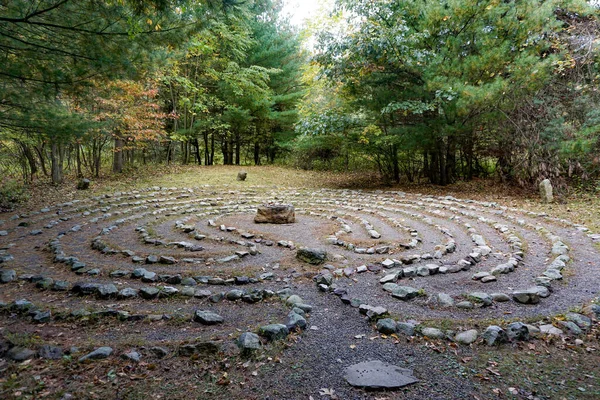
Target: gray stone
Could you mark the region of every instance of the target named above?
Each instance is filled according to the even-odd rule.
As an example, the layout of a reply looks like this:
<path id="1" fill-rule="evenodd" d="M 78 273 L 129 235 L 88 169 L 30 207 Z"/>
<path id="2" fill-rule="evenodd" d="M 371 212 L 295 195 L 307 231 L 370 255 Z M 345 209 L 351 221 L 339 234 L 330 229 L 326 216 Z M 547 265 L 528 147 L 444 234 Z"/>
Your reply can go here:
<path id="1" fill-rule="evenodd" d="M 299 314 L 294 312 L 290 312 L 287 319 L 286 326 L 290 331 L 295 329 L 299 329 L 303 330 L 306 329 L 307 325 L 307 321 L 306 320 L 303 316 Z"/>
<path id="2" fill-rule="evenodd" d="M 543 334 L 554 336 L 561 336 L 563 335 L 563 331 L 555 327 L 551 324 L 545 324 L 547 325 L 542 325 L 538 328 L 540 328 L 540 333 Z"/>
<path id="3" fill-rule="evenodd" d="M 160 256 L 159 261 L 159 263 L 168 265 L 172 265 L 177 263 L 177 261 L 175 258 L 168 256 Z"/>
<path id="4" fill-rule="evenodd" d="M 94 360 L 103 359 L 107 358 L 112 354 L 113 350 L 111 347 L 101 347 L 91 352 L 86 355 L 79 358 L 79 362 L 83 362 L 87 360 Z"/>
<path id="5" fill-rule="evenodd" d="M 130 288 L 124 288 L 118 292 L 117 297 L 119 299 L 125 299 L 134 298 L 138 296 L 138 292 L 136 289 Z"/>
<path id="6" fill-rule="evenodd" d="M 484 272 L 479 272 L 473 275 L 472 278 L 474 280 L 480 280 L 485 277 L 491 275 L 490 273 L 483 271 Z"/>
<path id="7" fill-rule="evenodd" d="M 399 285 L 389 282 L 391 283 L 385 283 L 382 287 L 383 290 L 387 292 L 392 293 L 400 287 Z"/>
<path id="8" fill-rule="evenodd" d="M 544 286 L 536 286 L 529 289 L 530 290 L 536 292 L 540 298 L 546 298 L 550 296 L 550 292 L 548 288 Z"/>
<path id="9" fill-rule="evenodd" d="M 590 318 L 584 315 L 570 312 L 565 315 L 567 321 L 569 321 L 574 323 L 581 329 L 586 331 L 590 329 L 592 325 L 592 322 Z"/>
<path id="10" fill-rule="evenodd" d="M 303 261 L 313 265 L 317 265 L 321 264 L 325 262 L 327 258 L 327 252 L 323 250 L 319 249 L 309 248 L 302 248 L 297 251 L 297 258 Z"/>
<path id="11" fill-rule="evenodd" d="M 344 372 L 344 379 L 352 386 L 370 389 L 395 389 L 419 382 L 413 375 L 412 370 L 406 369 L 379 361 L 367 361 L 347 367 Z"/>
<path id="12" fill-rule="evenodd" d="M 154 264 L 158 263 L 159 259 L 157 256 L 153 255 L 148 255 L 145 260 L 146 264 Z"/>
<path id="13" fill-rule="evenodd" d="M 376 319 L 388 314 L 388 310 L 385 308 L 380 306 L 372 307 L 372 306 L 367 310 L 366 314 L 369 319 Z"/>
<path id="14" fill-rule="evenodd" d="M 131 352 L 123 353 L 121 356 L 122 359 L 138 362 L 141 360 L 141 354 L 136 351 L 129 351 Z"/>
<path id="15" fill-rule="evenodd" d="M 131 277 L 135 279 L 139 279 L 143 277 L 148 271 L 144 268 L 137 268 L 135 269 L 134 269 L 131 275 Z"/>
<path id="16" fill-rule="evenodd" d="M 483 283 L 488 283 L 497 281 L 497 277 L 493 275 L 489 275 L 482 278 L 481 281 Z"/>
<path id="17" fill-rule="evenodd" d="M 564 328 L 573 335 L 578 336 L 583 334 L 583 333 L 582 329 L 577 326 L 574 322 L 570 321 L 558 321 L 558 324 Z"/>
<path id="18" fill-rule="evenodd" d="M 494 301 L 499 302 L 506 302 L 510 301 L 510 297 L 507 295 L 503 293 L 492 293 L 491 296 Z"/>
<path id="19" fill-rule="evenodd" d="M 45 323 L 50 321 L 52 316 L 51 311 L 47 310 L 49 311 L 38 311 L 34 314 L 33 319 L 34 322 L 41 323 Z"/>
<path id="20" fill-rule="evenodd" d="M 539 295 L 537 291 L 527 290 L 521 290 L 517 291 L 515 291 L 512 295 L 514 300 L 517 302 L 524 304 L 535 304 L 539 303 L 540 299 Z"/>
<path id="21" fill-rule="evenodd" d="M 456 303 L 456 307 L 460 309 L 473 309 L 474 307 L 473 303 L 469 301 L 461 301 L 463 302 Z"/>
<path id="22" fill-rule="evenodd" d="M 163 297 L 168 297 L 173 296 L 179 293 L 179 291 L 177 288 L 169 286 L 164 286 L 160 292 L 160 296 Z"/>
<path id="23" fill-rule="evenodd" d="M 243 353 L 250 353 L 260 349 L 261 348 L 261 344 L 259 336 L 254 333 L 250 332 L 246 332 L 239 336 L 237 341 L 237 345 L 242 352 Z"/>
<path id="24" fill-rule="evenodd" d="M 146 271 L 141 278 L 142 282 L 150 283 L 155 282 L 158 280 L 158 277 L 156 273 L 151 271 Z"/>
<path id="25" fill-rule="evenodd" d="M 217 263 L 222 264 L 231 262 L 239 259 L 239 256 L 234 254 L 230 256 L 218 259 L 217 262 Z"/>
<path id="26" fill-rule="evenodd" d="M 286 325 L 280 324 L 272 324 L 260 327 L 259 334 L 267 339 L 267 340 L 272 341 L 280 339 L 284 339 L 289 334 L 289 330 Z"/>
<path id="27" fill-rule="evenodd" d="M 469 300 L 473 301 L 473 302 L 482 304 L 485 306 L 491 306 L 493 302 L 493 301 L 492 297 L 488 294 L 483 292 L 472 292 L 467 296 Z"/>
<path id="28" fill-rule="evenodd" d="M 147 300 L 156 298 L 160 292 L 158 288 L 152 287 L 144 287 L 139 290 L 139 294 L 143 299 L 147 299 Z"/>
<path id="29" fill-rule="evenodd" d="M 298 303 L 301 304 L 303 303 L 303 299 L 296 295 L 290 295 L 286 300 L 286 304 L 290 306 L 292 306 L 298 304 Z"/>
<path id="30" fill-rule="evenodd" d="M 194 291 L 194 297 L 197 298 L 207 298 L 211 296 L 212 294 L 211 290 L 197 289 Z"/>
<path id="31" fill-rule="evenodd" d="M 385 284 L 397 281 L 398 279 L 399 271 L 396 271 L 396 272 L 385 275 L 384 277 L 379 280 L 379 281 L 381 284 Z"/>
<path id="32" fill-rule="evenodd" d="M 323 285 L 330 286 L 333 282 L 333 275 L 329 273 L 322 273 L 324 274 L 320 274 L 315 277 L 315 281 L 317 285 Z"/>
<path id="33" fill-rule="evenodd" d="M 68 291 L 70 287 L 70 283 L 67 281 L 55 281 L 51 288 L 51 290 L 56 291 Z"/>
<path id="34" fill-rule="evenodd" d="M 49 345 L 42 345 L 38 351 L 38 354 L 40 358 L 49 359 L 54 360 L 61 359 L 63 355 L 63 351 L 60 347 Z"/>
<path id="35" fill-rule="evenodd" d="M 392 297 L 397 298 L 401 300 L 409 300 L 418 296 L 420 291 L 416 289 L 411 287 L 405 286 L 398 286 L 398 288 L 392 293 Z"/>
<path id="36" fill-rule="evenodd" d="M 553 280 L 562 280 L 563 278 L 562 273 L 561 275 L 560 271 L 553 269 L 549 269 L 545 271 L 544 272 L 542 275 L 549 278 Z"/>
<path id="37" fill-rule="evenodd" d="M 205 325 L 213 325 L 221 323 L 224 321 L 223 317 L 215 313 L 208 311 L 200 310 L 196 310 L 193 319 L 195 322 L 199 322 Z"/>
<path id="38" fill-rule="evenodd" d="M 238 289 L 234 289 L 226 293 L 225 297 L 227 300 L 234 301 L 241 299 L 242 297 L 245 293 L 244 291 Z"/>
<path id="39" fill-rule="evenodd" d="M 553 201 L 553 188 L 549 179 L 544 179 L 539 185 L 539 190 L 541 199 L 543 203 L 552 203 Z"/>
<path id="40" fill-rule="evenodd" d="M 432 339 L 441 339 L 445 337 L 445 335 L 440 329 L 428 327 L 424 327 L 421 331 L 422 336 Z"/>
<path id="41" fill-rule="evenodd" d="M 0 283 L 4 283 L 3 284 L 12 282 L 12 281 L 16 280 L 17 275 L 15 270 L 2 270 L 0 273 Z"/>
<path id="42" fill-rule="evenodd" d="M 478 336 L 478 331 L 473 329 L 474 330 L 470 330 L 463 332 L 459 333 L 455 336 L 454 340 L 458 343 L 465 345 L 469 345 L 475 342 Z"/>
<path id="43" fill-rule="evenodd" d="M 307 313 L 309 313 L 311 312 L 313 308 L 311 305 L 300 303 L 296 303 L 295 302 L 294 307 L 298 308 Z"/>
<path id="44" fill-rule="evenodd" d="M 97 296 L 102 299 L 107 299 L 111 297 L 113 297 L 117 295 L 118 291 L 117 287 L 113 284 L 107 284 L 103 285 L 100 285 L 97 290 Z"/>
<path id="45" fill-rule="evenodd" d="M 24 361 L 26 360 L 34 357 L 36 353 L 32 350 L 26 348 L 20 347 L 14 347 L 8 351 L 7 354 L 7 358 L 8 358 L 15 361 Z"/>
<path id="46" fill-rule="evenodd" d="M 407 322 L 398 322 L 396 326 L 397 332 L 402 333 L 408 336 L 414 336 L 415 334 L 415 330 L 416 326 L 414 324 Z"/>
<path id="47" fill-rule="evenodd" d="M 514 322 L 508 325 L 506 330 L 508 338 L 513 341 L 525 341 L 529 340 L 529 330 L 526 325 L 520 322 Z"/>
<path id="48" fill-rule="evenodd" d="M 438 293 L 437 297 L 438 301 L 442 306 L 446 307 L 450 307 L 454 306 L 455 302 L 453 298 L 449 295 L 445 293 Z"/>
<path id="49" fill-rule="evenodd" d="M 257 208 L 257 212 L 254 219 L 255 223 L 286 224 L 295 222 L 295 210 L 293 205 L 289 204 L 265 204 Z"/>
<path id="50" fill-rule="evenodd" d="M 482 335 L 482 337 L 486 342 L 490 346 L 497 345 L 508 342 L 508 336 L 505 330 L 498 326 L 493 325 L 488 327 Z"/>
<path id="51" fill-rule="evenodd" d="M 426 266 L 418 266 L 417 269 L 416 274 L 423 277 L 431 275 L 430 274 L 430 269 Z"/>
<path id="52" fill-rule="evenodd" d="M 237 181 L 245 181 L 247 177 L 247 172 L 245 171 L 239 171 L 237 175 Z"/>
<path id="53" fill-rule="evenodd" d="M 108 275 L 111 277 L 115 278 L 119 278 L 124 277 L 130 274 L 130 271 L 126 270 L 115 270 L 117 271 L 113 271 Z"/>
<path id="54" fill-rule="evenodd" d="M 150 352 L 154 354 L 157 358 L 162 358 L 166 357 L 169 353 L 169 350 L 166 348 L 158 346 L 156 346 L 151 348 L 150 347 Z"/>
<path id="55" fill-rule="evenodd" d="M 390 318 L 385 318 L 377 321 L 376 327 L 378 331 L 379 332 L 383 334 L 389 335 L 395 333 L 396 333 L 397 327 L 396 321 Z"/>

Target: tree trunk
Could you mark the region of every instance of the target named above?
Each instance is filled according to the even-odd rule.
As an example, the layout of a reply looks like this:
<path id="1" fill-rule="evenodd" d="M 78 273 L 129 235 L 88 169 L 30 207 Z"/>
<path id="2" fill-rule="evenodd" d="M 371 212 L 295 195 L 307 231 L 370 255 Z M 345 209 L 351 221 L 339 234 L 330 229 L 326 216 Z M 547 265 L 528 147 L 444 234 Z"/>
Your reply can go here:
<path id="1" fill-rule="evenodd" d="M 51 175 L 53 184 L 61 184 L 63 181 L 63 161 L 64 155 L 63 151 L 62 146 L 57 143 L 52 142 L 51 147 Z"/>
<path id="2" fill-rule="evenodd" d="M 214 131 L 211 136 L 211 145 L 209 165 L 214 165 L 215 146 L 215 136 Z"/>
<path id="3" fill-rule="evenodd" d="M 235 152 L 235 163 L 236 165 L 240 165 L 241 163 L 241 144 L 240 135 L 238 134 L 236 135 Z"/>
<path id="4" fill-rule="evenodd" d="M 260 165 L 260 145 L 258 141 L 256 141 L 254 145 L 254 161 L 255 165 Z"/>
<path id="5" fill-rule="evenodd" d="M 124 140 L 119 137 L 115 137 L 114 141 L 113 162 L 113 173 L 122 173 L 123 169 L 124 159 Z"/>
<path id="6" fill-rule="evenodd" d="M 199 141 L 196 137 L 194 140 L 195 151 L 195 155 L 196 161 L 198 165 L 202 165 L 202 160 L 201 158 Z"/>
<path id="7" fill-rule="evenodd" d="M 34 176 L 37 174 L 38 170 L 37 165 L 34 154 L 30 147 L 30 146 L 23 142 L 19 141 L 17 141 L 21 147 L 23 152 L 24 157 L 26 158 L 29 166 L 30 174 L 30 180 L 33 180 Z"/>
<path id="8" fill-rule="evenodd" d="M 81 164 L 82 164 L 81 159 L 81 145 L 78 143 L 76 143 L 76 162 L 77 176 L 78 178 L 82 178 L 83 176 Z"/>

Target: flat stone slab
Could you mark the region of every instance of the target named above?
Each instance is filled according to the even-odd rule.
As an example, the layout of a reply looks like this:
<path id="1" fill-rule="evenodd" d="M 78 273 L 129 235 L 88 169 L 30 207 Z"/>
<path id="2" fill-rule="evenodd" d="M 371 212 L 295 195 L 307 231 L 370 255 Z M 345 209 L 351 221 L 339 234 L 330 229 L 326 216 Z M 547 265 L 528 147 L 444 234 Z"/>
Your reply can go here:
<path id="1" fill-rule="evenodd" d="M 352 386 L 373 389 L 392 389 L 399 388 L 419 382 L 413 375 L 413 371 L 379 361 L 367 361 L 350 366 L 345 369 L 344 379 Z"/>

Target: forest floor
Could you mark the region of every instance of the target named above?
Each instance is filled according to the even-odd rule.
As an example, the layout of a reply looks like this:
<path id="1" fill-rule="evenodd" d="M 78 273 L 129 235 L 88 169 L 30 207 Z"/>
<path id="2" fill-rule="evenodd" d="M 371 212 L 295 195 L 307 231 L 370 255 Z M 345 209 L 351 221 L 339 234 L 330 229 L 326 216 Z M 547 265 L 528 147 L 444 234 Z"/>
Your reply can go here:
<path id="1" fill-rule="evenodd" d="M 361 231 L 361 219 L 371 220 L 383 235 L 383 244 L 402 242 L 404 235 L 382 216 L 366 212 L 374 205 L 405 204 L 434 220 L 434 226 L 397 210 L 396 218 L 419 231 L 423 248 L 434 247 L 442 238 L 435 224 L 450 228 L 460 250 L 441 264 L 447 265 L 470 252 L 471 240 L 456 217 L 437 213 L 456 213 L 437 196 L 496 203 L 509 209 L 476 207 L 483 217 L 498 219 L 514 230 L 525 244 L 525 265 L 485 289 L 507 292 L 540 273 L 549 255 L 548 245 L 540 233 L 514 223 L 518 218 L 560 234 L 570 246 L 573 260 L 551 296 L 536 305 L 522 305 L 511 302 L 471 310 L 443 309 L 431 301 L 437 292 L 449 292 L 459 301 L 467 291 L 482 290 L 470 275 L 494 263 L 492 255 L 473 271 L 398 280 L 420 288 L 427 294 L 407 303 L 385 295 L 378 282 L 385 272 L 369 272 L 336 278 L 337 286 L 369 302 L 385 306 L 393 318 L 451 331 L 482 330 L 493 324 L 504 326 L 514 321 L 560 325 L 568 311 L 580 312 L 597 298 L 600 279 L 600 247 L 561 219 L 584 225 L 592 232 L 600 233 L 600 197 L 587 193 L 561 196 L 555 204 L 541 204 L 536 191 L 527 192 L 484 179 L 440 188 L 430 185 L 381 186 L 375 175 L 309 172 L 275 167 L 174 167 L 131 171 L 125 175 L 94 181 L 89 191 L 76 191 L 74 182 L 57 187 L 44 184 L 33 185 L 29 201 L 13 212 L 0 215 L 0 228 L 9 234 L 0 238 L 0 256 L 8 251 L 15 259 L 0 265 L 0 272 L 13 268 L 19 275 L 52 276 L 53 281 L 111 283 L 139 289 L 145 286 L 127 277 L 114 278 L 107 272 L 137 268 L 126 257 L 89 249 L 100 228 L 140 211 L 133 208 L 145 199 L 177 203 L 173 209 L 157 216 L 145 215 L 103 235 L 114 249 L 171 256 L 181 261 L 187 253 L 165 246 L 147 246 L 133 228 L 143 225 L 152 237 L 173 241 L 187 238 L 173 228 L 175 221 L 187 218 L 205 236 L 202 263 L 142 266 L 159 274 L 230 276 L 273 274 L 274 280 L 238 287 L 242 290 L 288 287 L 314 308 L 307 316 L 308 329 L 290 334 L 285 340 L 267 343 L 252 357 L 243 356 L 232 341 L 243 332 L 285 319 L 289 310 L 279 301 L 267 300 L 254 304 L 223 301 L 212 304 L 207 299 L 176 297 L 152 299 L 96 299 L 36 288 L 37 283 L 21 279 L 0 286 L 0 301 L 8 304 L 23 297 L 52 311 L 53 319 L 36 324 L 15 309 L 0 311 L 0 357 L 9 346 L 37 350 L 47 344 L 64 349 L 60 359 L 33 358 L 18 362 L 0 358 L 0 397 L 8 399 L 314 399 L 600 399 L 600 325 L 595 318 L 591 328 L 578 335 L 544 335 L 491 347 L 479 340 L 467 346 L 445 339 L 432 339 L 421 335 L 381 334 L 357 310 L 340 302 L 335 295 L 320 292 L 311 278 L 322 269 L 298 261 L 290 249 L 259 244 L 260 255 L 223 265 L 210 260 L 227 255 L 236 245 L 238 231 L 254 232 L 265 240 L 283 240 L 310 247 L 325 247 L 324 237 L 340 228 L 329 218 L 321 217 L 349 203 L 347 219 L 354 230 L 349 239 L 366 246 L 378 244 Z M 343 378 L 346 366 L 375 359 L 414 370 L 419 383 L 394 391 L 367 391 L 350 387 Z M 257 227 L 243 209 L 266 199 L 291 201 L 313 213 L 298 214 L 298 224 Z M 66 265 L 54 263 L 45 245 L 54 238 L 53 228 L 43 229 L 56 210 L 67 217 L 62 223 L 81 227 L 60 239 L 62 249 L 100 272 L 97 276 L 75 275 Z M 329 254 L 340 253 L 328 262 L 337 266 L 377 265 L 388 256 L 358 254 L 328 246 Z M 509 251 L 502 236 L 485 223 L 473 218 L 468 223 L 483 235 L 501 260 Z M 217 312 L 226 319 L 222 325 L 203 326 L 188 319 L 199 306 Z M 197 216 L 180 210 L 205 202 L 208 212 L 217 211 L 217 228 L 206 227 L 207 215 Z M 115 352 L 106 359 L 80 363 L 77 358 L 100 346 L 111 346 Z M 220 350 L 195 353 L 190 356 L 178 355 L 186 344 L 217 342 Z M 116 310 L 164 318 L 136 320 L 102 317 Z M 141 363 L 119 357 L 132 349 L 142 353 Z M 93 314 L 75 320 L 67 313 L 81 308 Z M 248 171 L 246 182 L 235 181 L 238 170 Z M 236 227 L 236 231 L 219 231 L 219 224 Z M 156 355 L 155 347 L 166 348 L 166 357 Z M 179 189 L 146 191 L 150 186 Z M 441 208 L 423 208 L 429 200 Z M 216 294 L 221 286 L 205 285 Z M 547 221 L 540 212 L 559 219 Z M 74 205 L 56 205 L 79 199 Z M 49 207 L 50 213 L 34 212 Z M 194 188 L 189 194 L 181 188 Z M 149 284 L 162 289 L 161 283 Z"/>

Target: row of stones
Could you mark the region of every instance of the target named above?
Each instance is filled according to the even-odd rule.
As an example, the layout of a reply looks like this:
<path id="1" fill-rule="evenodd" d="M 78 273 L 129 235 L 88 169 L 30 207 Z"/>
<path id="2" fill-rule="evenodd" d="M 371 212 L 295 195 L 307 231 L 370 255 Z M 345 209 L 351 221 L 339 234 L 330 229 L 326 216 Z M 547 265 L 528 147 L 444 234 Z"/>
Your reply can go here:
<path id="1" fill-rule="evenodd" d="M 359 299 L 350 297 L 345 289 L 336 288 L 331 275 L 322 273 L 313 278 L 321 290 L 339 297 L 342 303 L 358 309 L 361 314 L 366 315 L 369 321 L 376 321 L 375 328 L 381 333 L 387 335 L 401 333 L 410 336 L 420 335 L 432 339 L 446 339 L 467 345 L 475 342 L 480 335 L 478 331 L 474 329 L 461 332 L 449 331 L 443 331 L 437 328 L 422 326 L 417 321 L 407 321 L 401 322 L 391 318 L 386 308 L 378 306 L 372 306 Z M 539 326 L 523 324 L 519 321 L 508 325 L 507 330 L 495 325 L 489 326 L 481 336 L 484 341 L 489 345 L 501 344 L 516 340 L 529 340 L 530 335 L 543 334 L 561 336 L 565 332 L 551 324 L 540 322 Z M 590 330 L 592 325 L 592 320 L 586 315 L 571 312 L 565 315 L 565 320 L 560 320 L 556 323 L 572 335 L 579 336 Z M 508 301 L 509 297 L 503 294 L 488 295 L 484 293 L 474 292 L 467 297 L 483 306 L 491 305 L 492 301 Z M 596 318 L 600 318 L 600 306 L 595 305 L 590 310 L 595 313 Z M 440 293 L 440 302 L 443 297 Z"/>
<path id="2" fill-rule="evenodd" d="M 283 339 L 292 331 L 303 331 L 307 326 L 306 318 L 312 310 L 312 306 L 305 304 L 299 296 L 291 294 L 291 289 L 284 289 L 278 292 L 278 296 L 291 308 L 285 324 L 272 324 L 261 326 L 257 333 L 268 341 Z M 35 305 L 27 300 L 23 299 L 9 304 L 0 303 L 0 310 L 14 312 L 18 314 L 31 316 L 34 322 L 43 323 L 49 322 L 52 318 L 51 312 L 38 309 Z M 96 316 L 100 317 L 113 316 L 121 320 L 142 320 L 151 316 L 139 315 L 132 316 L 128 312 L 120 310 L 111 310 L 92 313 L 85 310 L 70 313 L 73 318 L 85 318 Z M 258 334 L 251 332 L 244 332 L 236 341 L 242 352 L 252 352 L 261 348 L 261 344 Z M 219 315 L 213 312 L 205 310 L 196 310 L 191 320 L 206 325 L 214 325 L 222 323 L 224 319 Z M 179 355 L 188 356 L 201 352 L 205 352 L 207 343 L 212 343 L 213 348 L 218 345 L 214 342 L 206 342 L 204 343 L 180 346 Z M 21 347 L 8 352 L 8 357 L 16 361 L 22 361 L 36 355 L 32 350 L 26 351 Z M 89 354 L 80 358 L 80 362 L 90 359 L 107 358 L 112 352 L 111 348 L 100 348 Z M 39 355 L 45 358 L 60 358 L 62 352 L 55 349 L 49 353 L 47 348 L 41 347 Z M 155 355 L 163 357 L 167 355 L 168 351 L 160 351 Z M 126 357 L 138 362 L 140 357 L 135 358 Z M 58 357 L 44 356 L 47 354 L 58 355 Z M 151 352 L 156 353 L 157 348 L 152 348 Z M 63 316 L 55 316 L 55 319 L 61 319 Z M 163 320 L 166 316 L 159 316 Z"/>
<path id="3" fill-rule="evenodd" d="M 267 289 L 253 289 L 249 291 L 237 289 L 213 293 L 209 290 L 194 288 L 196 281 L 192 279 L 182 279 L 180 275 L 165 275 L 160 277 L 163 282 L 175 285 L 180 284 L 184 286 L 180 289 L 173 286 L 148 286 L 137 289 L 129 287 L 120 289 L 113 283 L 106 284 L 79 282 L 74 284 L 63 280 L 55 280 L 51 277 L 42 275 L 17 275 L 15 270 L 0 270 L 0 283 L 6 284 L 15 281 L 25 281 L 34 284 L 37 289 L 56 291 L 71 291 L 76 294 L 88 296 L 94 296 L 100 299 L 108 299 L 112 298 L 123 299 L 128 299 L 140 297 L 147 300 L 159 298 L 170 298 L 176 296 L 206 298 L 215 303 L 226 299 L 230 301 L 242 300 L 247 303 L 253 304 L 272 297 L 277 293 Z M 207 283 L 217 285 L 231 284 L 242 285 L 254 282 L 248 278 L 240 277 L 229 282 L 224 281 L 219 278 L 207 278 Z M 142 269 L 137 269 L 131 274 L 132 278 L 141 278 L 143 282 L 157 282 L 157 276 Z M 121 277 L 120 271 L 112 277 Z"/>

